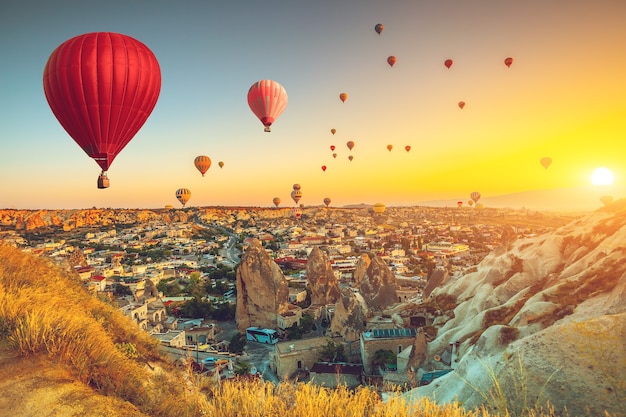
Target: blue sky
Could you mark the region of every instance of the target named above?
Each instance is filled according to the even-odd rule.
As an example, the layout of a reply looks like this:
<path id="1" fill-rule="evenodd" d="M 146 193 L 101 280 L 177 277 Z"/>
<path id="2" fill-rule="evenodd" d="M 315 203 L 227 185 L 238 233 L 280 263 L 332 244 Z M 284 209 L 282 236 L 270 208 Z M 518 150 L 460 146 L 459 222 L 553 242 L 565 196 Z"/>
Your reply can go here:
<path id="1" fill-rule="evenodd" d="M 626 62 L 626 3 L 618 0 L 582 1 L 540 0 L 524 1 L 317 1 L 222 2 L 141 0 L 135 1 L 8 1 L 0 5 L 0 53 L 3 57 L 0 89 L 0 208 L 154 207 L 178 204 L 174 195 L 177 188 L 189 188 L 193 194 L 188 205 L 270 205 L 276 195 L 288 206 L 292 183 L 301 183 L 304 204 L 321 204 L 323 197 L 330 197 L 335 205 L 382 201 L 390 205 L 439 199 L 464 200 L 476 189 L 485 197 L 517 192 L 587 185 L 592 169 L 606 165 L 615 173 L 615 194 L 624 186 L 626 117 L 624 69 Z M 162 91 L 151 117 L 109 169 L 110 189 L 96 190 L 97 165 L 68 136 L 53 115 L 43 95 L 42 74 L 49 55 L 62 42 L 79 34 L 96 31 L 120 32 L 142 41 L 155 53 L 162 70 Z M 290 95 L 287 108 L 268 135 L 247 106 L 246 93 L 252 82 L 271 78 L 281 83 Z M 194 157 L 207 154 L 214 163 L 203 179 L 193 166 Z M 537 161 L 548 154 L 555 161 L 547 172 Z M 346 140 L 355 140 L 354 160 L 349 162 Z M 399 59 L 392 69 L 385 62 L 390 54 Z M 515 63 L 507 69 L 501 60 L 513 55 Z M 386 25 L 381 36 L 374 32 L 376 22 Z M 456 62 L 449 71 L 442 64 L 448 57 Z M 350 95 L 345 104 L 337 98 L 342 91 Z M 329 151 L 331 143 L 337 147 L 337 159 Z M 468 103 L 462 111 L 456 105 L 461 99 Z"/>

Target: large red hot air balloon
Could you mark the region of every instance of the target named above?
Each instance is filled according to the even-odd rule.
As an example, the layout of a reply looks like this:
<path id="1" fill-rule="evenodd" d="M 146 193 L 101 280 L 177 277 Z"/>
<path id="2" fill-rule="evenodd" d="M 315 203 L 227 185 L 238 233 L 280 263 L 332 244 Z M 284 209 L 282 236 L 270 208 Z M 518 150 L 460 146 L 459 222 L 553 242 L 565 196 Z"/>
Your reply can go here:
<path id="1" fill-rule="evenodd" d="M 397 60 L 395 56 L 389 56 L 387 59 L 388 64 L 389 64 L 392 68 L 397 61 Z"/>
<path id="2" fill-rule="evenodd" d="M 288 97 L 285 88 L 277 82 L 272 80 L 261 80 L 254 83 L 250 88 L 247 95 L 248 103 L 252 111 L 259 119 L 265 127 L 265 132 L 271 132 L 270 127 L 286 108 L 288 101 Z"/>
<path id="3" fill-rule="evenodd" d="M 449 69 L 453 64 L 453 60 L 451 59 L 447 59 L 444 61 L 444 65 Z"/>
<path id="4" fill-rule="evenodd" d="M 513 58 L 511 57 L 507 57 L 506 59 L 505 57 L 504 64 L 508 67 L 510 67 L 511 66 L 513 62 Z"/>
<path id="5" fill-rule="evenodd" d="M 53 51 L 46 64 L 43 76 L 44 93 L 53 113 L 65 130 L 86 153 L 98 163 L 102 170 L 98 180 L 98 188 L 106 188 L 110 185 L 106 173 L 115 158 L 132 139 L 144 124 L 156 105 L 161 90 L 161 74 L 158 62 L 152 51 L 140 41 L 123 34 L 107 32 L 94 32 L 77 36 L 64 42 Z"/>

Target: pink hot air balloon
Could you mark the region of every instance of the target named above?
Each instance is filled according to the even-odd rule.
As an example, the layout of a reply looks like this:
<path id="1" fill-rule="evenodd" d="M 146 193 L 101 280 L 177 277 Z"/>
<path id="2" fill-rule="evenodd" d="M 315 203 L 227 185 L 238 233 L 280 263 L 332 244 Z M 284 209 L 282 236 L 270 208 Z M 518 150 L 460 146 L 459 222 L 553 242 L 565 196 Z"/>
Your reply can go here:
<path id="1" fill-rule="evenodd" d="M 288 101 L 288 97 L 285 88 L 277 82 L 272 80 L 260 80 L 252 85 L 249 90 L 247 95 L 248 103 L 252 111 L 259 119 L 265 127 L 265 132 L 271 132 L 270 127 L 286 108 Z"/>
<path id="2" fill-rule="evenodd" d="M 453 64 L 453 60 L 451 59 L 447 59 L 444 61 L 444 65 L 449 69 Z"/>

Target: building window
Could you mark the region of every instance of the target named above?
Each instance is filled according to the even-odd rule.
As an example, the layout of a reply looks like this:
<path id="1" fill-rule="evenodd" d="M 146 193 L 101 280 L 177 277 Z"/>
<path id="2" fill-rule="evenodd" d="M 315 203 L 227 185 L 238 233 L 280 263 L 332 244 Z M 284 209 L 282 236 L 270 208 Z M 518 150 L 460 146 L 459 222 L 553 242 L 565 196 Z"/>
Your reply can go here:
<path id="1" fill-rule="evenodd" d="M 297 364 L 297 368 L 300 369 L 302 368 L 302 361 L 298 360 Z"/>
<path id="2" fill-rule="evenodd" d="M 398 345 L 398 352 L 397 352 L 398 354 L 402 352 L 403 348 L 402 350 L 402 345 Z"/>

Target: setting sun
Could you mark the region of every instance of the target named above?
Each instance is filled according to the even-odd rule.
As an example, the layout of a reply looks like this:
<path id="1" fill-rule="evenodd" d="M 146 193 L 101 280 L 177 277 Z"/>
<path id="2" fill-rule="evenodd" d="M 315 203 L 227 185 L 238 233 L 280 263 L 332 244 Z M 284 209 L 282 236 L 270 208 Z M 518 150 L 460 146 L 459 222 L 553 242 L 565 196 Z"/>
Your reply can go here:
<path id="1" fill-rule="evenodd" d="M 591 176 L 591 181 L 593 185 L 611 185 L 613 182 L 613 175 L 609 168 L 601 167 L 594 170 Z"/>

